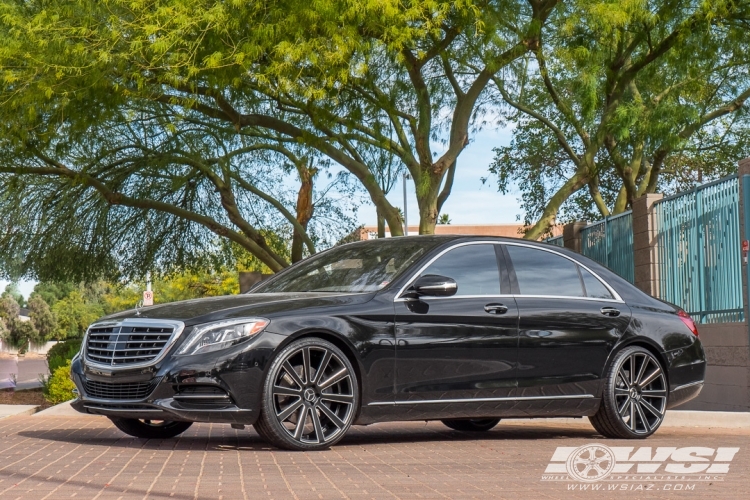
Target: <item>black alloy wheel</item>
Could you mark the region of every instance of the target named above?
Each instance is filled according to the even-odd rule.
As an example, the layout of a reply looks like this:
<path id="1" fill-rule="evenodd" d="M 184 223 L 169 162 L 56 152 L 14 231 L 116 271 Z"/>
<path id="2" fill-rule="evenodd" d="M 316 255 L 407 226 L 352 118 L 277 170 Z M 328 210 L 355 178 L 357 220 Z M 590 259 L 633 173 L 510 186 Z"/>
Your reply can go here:
<path id="1" fill-rule="evenodd" d="M 668 391 L 667 380 L 660 362 L 652 353 L 642 347 L 629 347 L 617 354 L 613 362 L 604 387 L 602 403 L 598 411 L 590 420 L 595 429 L 605 437 L 627 439 L 648 437 L 656 431 L 663 421 L 667 407 Z"/>
<path id="2" fill-rule="evenodd" d="M 118 429 L 127 434 L 134 437 L 146 439 L 162 439 L 173 438 L 187 430 L 193 422 L 169 421 L 142 419 L 130 419 L 126 418 L 108 417 Z"/>
<path id="3" fill-rule="evenodd" d="M 276 447 L 292 450 L 309 451 L 325 449 L 341 440 L 351 425 L 358 408 L 359 400 L 357 377 L 350 362 L 341 350 L 330 342 L 317 338 L 306 338 L 293 342 L 279 353 L 272 363 L 265 382 L 261 413 L 254 427 L 261 436 Z"/>
<path id="4" fill-rule="evenodd" d="M 476 432 L 488 431 L 495 427 L 500 422 L 500 418 L 483 418 L 481 419 L 447 419 L 441 420 L 442 423 L 451 429 L 459 431 Z"/>

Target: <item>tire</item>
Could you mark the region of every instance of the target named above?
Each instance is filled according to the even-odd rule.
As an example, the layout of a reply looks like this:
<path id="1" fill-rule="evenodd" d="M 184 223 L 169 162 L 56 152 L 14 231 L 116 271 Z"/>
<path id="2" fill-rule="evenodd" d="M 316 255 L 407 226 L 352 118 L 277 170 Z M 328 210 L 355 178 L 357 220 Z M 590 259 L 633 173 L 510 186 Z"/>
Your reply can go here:
<path id="1" fill-rule="evenodd" d="M 293 342 L 276 355 L 269 369 L 264 385 L 260 415 L 254 426 L 259 435 L 271 444 L 280 448 L 299 451 L 313 451 L 326 449 L 341 440 L 350 427 L 359 407 L 359 389 L 355 371 L 345 354 L 333 344 L 320 338 L 305 338 Z"/>
<path id="2" fill-rule="evenodd" d="M 484 418 L 482 419 L 449 419 L 441 420 L 442 423 L 453 430 L 471 432 L 479 432 L 488 431 L 495 427 L 500 422 L 500 418 Z"/>
<path id="3" fill-rule="evenodd" d="M 605 437 L 619 439 L 641 439 L 652 435 L 659 427 L 663 421 L 668 401 L 668 388 L 666 375 L 660 361 L 649 351 L 641 347 L 629 347 L 616 354 L 605 381 L 601 405 L 598 411 L 590 420 L 594 428 Z"/>
<path id="4" fill-rule="evenodd" d="M 146 439 L 166 439 L 175 437 L 187 430 L 193 422 L 166 421 L 152 421 L 144 419 L 131 419 L 125 418 L 109 417 L 112 422 L 118 429 L 127 434 L 134 437 Z"/>

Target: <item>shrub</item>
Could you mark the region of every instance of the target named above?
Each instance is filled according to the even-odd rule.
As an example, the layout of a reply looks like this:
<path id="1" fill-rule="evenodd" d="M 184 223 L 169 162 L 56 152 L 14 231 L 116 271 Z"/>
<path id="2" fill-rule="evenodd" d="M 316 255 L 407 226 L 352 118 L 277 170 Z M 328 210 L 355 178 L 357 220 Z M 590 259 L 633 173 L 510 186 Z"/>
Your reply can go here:
<path id="1" fill-rule="evenodd" d="M 69 363 L 78 352 L 80 351 L 82 343 L 82 339 L 70 339 L 62 342 L 59 342 L 48 351 L 47 356 L 48 366 L 50 373 L 54 373 L 56 369 Z"/>
<path id="2" fill-rule="evenodd" d="M 71 364 L 69 360 L 66 364 L 55 369 L 50 376 L 44 389 L 44 397 L 52 404 L 58 404 L 73 399 L 75 395 L 72 390 L 76 388 L 70 377 Z"/>

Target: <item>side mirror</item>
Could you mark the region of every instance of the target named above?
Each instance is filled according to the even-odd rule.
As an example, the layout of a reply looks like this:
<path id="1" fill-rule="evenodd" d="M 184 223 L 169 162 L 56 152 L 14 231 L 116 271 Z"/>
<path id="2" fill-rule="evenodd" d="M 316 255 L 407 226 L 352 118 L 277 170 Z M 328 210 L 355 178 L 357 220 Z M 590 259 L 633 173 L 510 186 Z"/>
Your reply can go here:
<path id="1" fill-rule="evenodd" d="M 448 277 L 437 275 L 424 275 L 417 279 L 412 286 L 410 291 L 417 296 L 452 296 L 456 294 L 458 287 L 456 281 Z"/>

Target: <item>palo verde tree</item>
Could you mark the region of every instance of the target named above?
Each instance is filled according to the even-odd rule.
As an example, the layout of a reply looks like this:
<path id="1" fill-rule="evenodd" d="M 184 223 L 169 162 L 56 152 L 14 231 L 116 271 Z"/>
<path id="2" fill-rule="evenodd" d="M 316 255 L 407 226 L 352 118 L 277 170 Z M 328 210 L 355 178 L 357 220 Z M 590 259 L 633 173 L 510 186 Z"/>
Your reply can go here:
<path id="1" fill-rule="evenodd" d="M 58 174 L 66 167 L 77 183 L 100 187 L 91 176 L 68 164 L 50 150 L 86 134 L 127 113 L 161 104 L 164 115 L 208 122 L 211 126 L 231 131 L 242 140 L 261 142 L 275 152 L 280 144 L 313 169 L 309 159 L 321 154 L 355 176 L 395 235 L 403 234 L 397 208 L 389 203 L 376 173 L 379 166 L 368 159 L 368 151 L 378 150 L 377 159 L 394 154 L 415 180 L 420 216 L 420 233 L 432 233 L 442 205 L 450 194 L 460 154 L 469 143 L 471 129 L 483 112 L 483 97 L 491 78 L 539 44 L 539 34 L 558 0 L 445 1 L 323 2 L 280 1 L 224 2 L 201 0 L 131 2 L 122 0 L 72 2 L 68 0 L 32 1 L 8 0 L 2 6 L 0 63 L 3 67 L 2 116 L 13 154 L 22 151 Z M 272 255 L 258 228 L 245 225 L 226 196 L 221 200 L 233 227 L 218 221 L 199 221 L 183 212 L 171 216 L 203 226 L 242 245 L 275 270 L 285 265 Z M 299 255 L 308 210 L 297 208 L 295 255 Z M 117 205 L 132 199 L 97 188 L 106 203 Z M 226 191 L 204 170 L 203 174 L 222 196 Z M 26 175 L 44 174 L 28 164 L 22 166 Z M 134 207 L 142 212 L 155 210 L 154 205 Z M 300 178 L 303 187 L 310 184 L 303 174 Z"/>
<path id="2" fill-rule="evenodd" d="M 629 1 L 605 3 L 585 0 L 568 4 L 543 28 L 539 46 L 515 63 L 512 72 L 492 78 L 499 101 L 507 105 L 509 119 L 519 121 L 510 147 L 496 149 L 497 155 L 491 170 L 499 175 L 501 191 L 508 189 L 510 180 L 519 179 L 530 229 L 525 236 L 534 240 L 546 232 L 566 202 L 574 213 L 603 216 L 624 211 L 642 194 L 651 193 L 671 182 L 699 176 L 726 171 L 723 166 L 736 160 L 748 143 L 741 138 L 748 133 L 745 101 L 750 95 L 750 40 L 747 36 L 750 3 L 743 1 L 698 2 L 687 0 L 656 2 Z"/>

